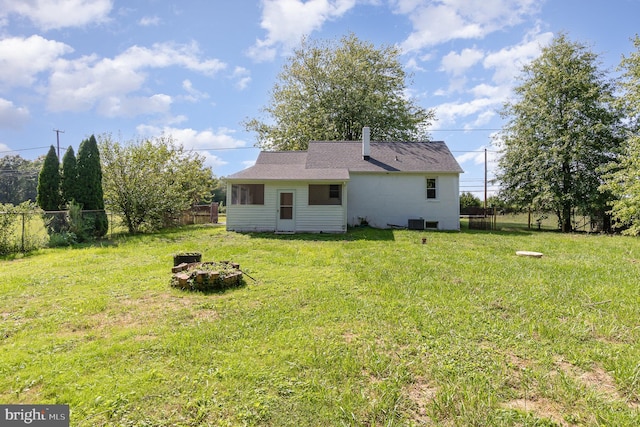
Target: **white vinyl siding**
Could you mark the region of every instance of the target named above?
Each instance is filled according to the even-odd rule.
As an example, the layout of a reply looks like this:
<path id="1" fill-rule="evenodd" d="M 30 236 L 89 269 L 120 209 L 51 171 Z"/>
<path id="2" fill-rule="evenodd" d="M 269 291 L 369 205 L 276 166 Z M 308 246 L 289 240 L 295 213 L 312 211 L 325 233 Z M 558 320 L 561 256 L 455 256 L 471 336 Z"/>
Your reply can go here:
<path id="1" fill-rule="evenodd" d="M 309 182 L 279 181 L 265 184 L 264 205 L 237 205 L 227 204 L 227 229 L 231 231 L 251 232 L 271 232 L 276 231 L 278 214 L 278 190 L 292 191 L 295 196 L 294 205 L 295 232 L 316 232 L 341 233 L 346 231 L 346 207 L 344 203 L 346 187 L 342 186 L 341 190 L 343 198 L 343 205 L 309 205 Z M 228 192 L 231 184 L 228 184 Z"/>
<path id="2" fill-rule="evenodd" d="M 364 218 L 372 227 L 387 228 L 395 226 L 406 227 L 409 219 L 422 219 L 426 221 L 438 223 L 438 229 L 445 230 L 459 230 L 459 181 L 458 174 L 444 174 L 432 175 L 405 173 L 392 174 L 358 173 L 352 172 L 348 190 L 348 225 L 358 225 Z M 426 178 L 435 178 L 437 182 L 437 199 L 426 199 Z"/>

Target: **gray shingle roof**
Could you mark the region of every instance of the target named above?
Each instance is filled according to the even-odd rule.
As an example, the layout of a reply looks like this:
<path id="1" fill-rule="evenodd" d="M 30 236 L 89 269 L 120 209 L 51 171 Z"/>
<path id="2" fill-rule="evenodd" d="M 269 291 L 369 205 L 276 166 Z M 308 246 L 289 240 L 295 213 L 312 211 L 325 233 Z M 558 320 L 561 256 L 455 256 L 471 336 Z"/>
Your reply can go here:
<path id="1" fill-rule="evenodd" d="M 362 142 L 354 142 L 311 142 L 307 151 L 261 152 L 254 166 L 227 177 L 230 180 L 349 180 L 349 172 L 407 172 L 462 173 L 462 170 L 444 142 L 370 142 L 370 158 L 366 161 L 362 156 Z"/>
<path id="2" fill-rule="evenodd" d="M 443 141 L 436 142 L 370 142 L 370 160 L 364 160 L 362 156 L 362 142 L 313 142 L 309 144 L 308 154 L 306 164 L 307 168 L 345 168 L 353 172 L 387 172 L 391 171 L 408 172 L 447 172 L 462 173 L 463 171 Z"/>

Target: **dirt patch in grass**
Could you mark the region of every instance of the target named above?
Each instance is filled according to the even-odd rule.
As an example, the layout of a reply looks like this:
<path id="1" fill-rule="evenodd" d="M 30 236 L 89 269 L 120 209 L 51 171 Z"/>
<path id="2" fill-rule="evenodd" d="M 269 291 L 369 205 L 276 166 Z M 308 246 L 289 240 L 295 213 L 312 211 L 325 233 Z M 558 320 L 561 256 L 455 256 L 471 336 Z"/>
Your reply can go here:
<path id="1" fill-rule="evenodd" d="M 342 336 L 344 340 L 347 344 L 351 344 L 353 340 L 357 338 L 357 335 L 351 332 L 344 332 Z"/>
<path id="2" fill-rule="evenodd" d="M 612 400 L 624 402 L 632 409 L 636 409 L 640 408 L 638 403 L 625 398 L 620 392 L 613 377 L 600 366 L 596 365 L 590 370 L 586 371 L 562 359 L 559 359 L 554 362 L 562 372 L 578 381 L 586 387 L 595 391 L 601 395 Z"/>
<path id="3" fill-rule="evenodd" d="M 111 302 L 103 311 L 84 318 L 81 323 L 71 321 L 66 323 L 66 331 L 74 333 L 86 333 L 90 331 L 103 335 L 114 329 L 141 329 L 163 324 L 169 319 L 179 317 L 182 322 L 189 322 L 216 321 L 220 316 L 214 309 L 203 306 L 199 300 L 185 297 L 177 297 L 170 293 L 158 293 L 140 296 L 139 298 L 121 297 Z"/>
<path id="4" fill-rule="evenodd" d="M 507 402 L 504 406 L 509 409 L 512 409 L 533 414 L 537 418 L 544 419 L 548 419 L 560 426 L 569 426 L 564 420 L 562 416 L 563 411 L 558 405 L 547 399 L 535 398 L 533 399 L 518 399 Z"/>
<path id="5" fill-rule="evenodd" d="M 437 393 L 437 389 L 430 384 L 425 378 L 418 378 L 415 382 L 409 385 L 404 392 L 408 399 L 411 405 L 410 419 L 418 425 L 435 425 L 428 414 L 427 407 L 434 399 Z"/>

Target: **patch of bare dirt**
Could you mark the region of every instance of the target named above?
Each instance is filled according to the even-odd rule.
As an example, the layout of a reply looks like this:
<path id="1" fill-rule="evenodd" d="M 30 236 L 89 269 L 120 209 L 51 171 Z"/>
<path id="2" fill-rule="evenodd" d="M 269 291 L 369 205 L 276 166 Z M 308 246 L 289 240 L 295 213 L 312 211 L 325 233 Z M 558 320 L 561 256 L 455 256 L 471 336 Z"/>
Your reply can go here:
<path id="1" fill-rule="evenodd" d="M 562 408 L 560 407 L 552 401 L 545 399 L 536 398 L 534 399 L 518 399 L 507 402 L 504 406 L 509 409 L 514 409 L 519 411 L 528 412 L 534 415 L 538 418 L 545 418 L 550 420 L 560 426 L 570 426 L 564 420 L 562 416 Z"/>
<path id="2" fill-rule="evenodd" d="M 555 363 L 563 373 L 576 379 L 586 387 L 594 390 L 599 394 L 612 400 L 625 402 L 631 408 L 636 409 L 640 408 L 639 402 L 630 401 L 623 396 L 618 389 L 616 384 L 614 378 L 599 365 L 594 365 L 592 369 L 588 371 L 582 369 L 562 359 L 558 359 Z"/>
<path id="3" fill-rule="evenodd" d="M 142 328 L 156 324 L 163 318 L 170 317 L 179 313 L 186 321 L 203 322 L 211 322 L 219 319 L 219 313 L 213 309 L 200 306 L 201 302 L 196 299 L 176 297 L 170 293 L 156 293 L 142 296 L 138 298 L 122 297 L 112 301 L 106 309 L 83 319 L 82 323 L 70 322 L 65 325 L 67 332 L 84 334 L 91 332 L 100 334 L 111 328 Z M 141 334 L 141 339 L 149 339 L 153 336 Z"/>
<path id="4" fill-rule="evenodd" d="M 427 380 L 423 378 L 419 378 L 404 391 L 411 404 L 412 409 L 411 418 L 417 425 L 435 425 L 428 415 L 427 410 L 428 404 L 433 401 L 437 393 L 437 388 L 429 384 Z"/>

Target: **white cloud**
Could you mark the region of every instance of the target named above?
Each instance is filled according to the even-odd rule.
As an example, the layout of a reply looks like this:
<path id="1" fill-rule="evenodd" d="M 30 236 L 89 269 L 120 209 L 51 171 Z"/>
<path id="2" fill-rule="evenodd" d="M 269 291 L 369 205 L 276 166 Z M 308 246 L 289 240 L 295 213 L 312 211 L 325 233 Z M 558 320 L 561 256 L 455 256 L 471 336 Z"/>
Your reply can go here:
<path id="1" fill-rule="evenodd" d="M 553 38 L 553 33 L 547 32 L 528 35 L 523 42 L 517 45 L 506 47 L 497 52 L 488 54 L 483 63 L 484 67 L 488 69 L 495 69 L 495 73 L 492 80 L 497 83 L 511 83 L 520 73 L 523 66 L 539 56 L 542 47 L 549 44 Z"/>
<path id="2" fill-rule="evenodd" d="M 182 85 L 183 89 L 187 92 L 188 95 L 181 97 L 190 102 L 196 102 L 202 99 L 209 99 L 209 94 L 200 91 L 194 88 L 192 82 L 188 79 L 183 81 Z"/>
<path id="3" fill-rule="evenodd" d="M 472 67 L 483 59 L 484 55 L 483 51 L 476 49 L 464 49 L 459 53 L 451 52 L 443 57 L 441 61 L 442 65 L 441 70 L 454 75 L 454 76 L 458 76 L 464 73 L 468 69 Z"/>
<path id="4" fill-rule="evenodd" d="M 99 58 L 95 55 L 87 56 L 74 60 L 58 60 L 51 75 L 48 108 L 53 111 L 86 111 L 98 105 L 98 112 L 107 116 L 120 115 L 132 115 L 166 112 L 171 100 L 167 95 L 157 94 L 152 96 L 134 97 L 127 99 L 129 95 L 142 89 L 148 77 L 145 70 L 175 66 L 212 76 L 227 66 L 216 59 L 201 59 L 197 44 L 183 45 L 168 44 L 155 44 L 150 48 L 134 46 L 114 58 Z"/>
<path id="5" fill-rule="evenodd" d="M 455 39 L 480 39 L 492 32 L 521 23 L 525 16 L 536 13 L 540 3 L 536 0 L 434 0 L 429 2 L 412 0 L 396 0 L 394 4 L 396 13 L 408 15 L 413 25 L 413 31 L 401 45 L 406 52 L 417 50 Z"/>
<path id="6" fill-rule="evenodd" d="M 480 98 L 465 102 L 456 102 L 444 103 L 437 106 L 435 108 L 438 119 L 437 126 L 444 127 L 453 123 L 456 123 L 458 119 L 468 117 L 477 114 L 483 113 L 489 109 L 494 109 L 499 106 L 501 102 L 499 99 L 491 98 Z"/>
<path id="7" fill-rule="evenodd" d="M 154 26 L 158 26 L 161 22 L 161 18 L 157 16 L 146 16 L 142 18 L 138 21 L 138 25 L 145 27 Z"/>
<path id="8" fill-rule="evenodd" d="M 6 22 L 12 15 L 17 15 L 30 21 L 41 30 L 49 30 L 70 27 L 81 27 L 107 21 L 113 6 L 113 0 L 0 0 L 0 19 Z"/>
<path id="9" fill-rule="evenodd" d="M 236 81 L 235 86 L 237 89 L 242 90 L 246 89 L 252 80 L 249 70 L 243 67 L 236 67 L 231 78 Z"/>
<path id="10" fill-rule="evenodd" d="M 438 125 L 445 127 L 455 123 L 461 119 L 468 120 L 467 128 L 475 128 L 484 126 L 493 119 L 511 94 L 513 86 L 524 64 L 528 63 L 539 55 L 542 47 L 550 42 L 553 37 L 553 33 L 538 33 L 537 29 L 530 33 L 518 44 L 505 47 L 498 51 L 487 53 L 482 62 L 483 67 L 489 71 L 493 71 L 491 78 L 493 84 L 480 83 L 470 89 L 464 89 L 459 75 L 466 66 L 477 63 L 482 58 L 479 52 L 468 52 L 459 54 L 451 53 L 443 59 L 443 70 L 451 70 L 454 76 L 447 91 L 441 90 L 437 92 L 441 95 L 447 95 L 451 93 L 468 93 L 473 99 L 446 103 L 440 105 L 436 107 L 439 120 Z"/>
<path id="11" fill-rule="evenodd" d="M 172 103 L 172 98 L 164 94 L 156 94 L 149 97 L 121 97 L 113 96 L 102 99 L 97 106 L 97 112 L 102 115 L 108 117 L 132 117 L 142 113 L 147 114 L 168 114 Z"/>
<path id="12" fill-rule="evenodd" d="M 27 122 L 30 116 L 28 109 L 24 107 L 16 107 L 11 101 L 1 98 L 0 99 L 0 128 L 4 128 L 19 129 Z"/>
<path id="13" fill-rule="evenodd" d="M 274 59 L 279 48 L 288 49 L 300 42 L 302 36 L 310 34 L 314 31 L 320 29 L 326 21 L 339 18 L 355 6 L 357 0 L 262 0 L 262 14 L 261 27 L 267 31 L 266 38 L 256 40 L 255 45 L 248 50 L 247 55 L 257 61 L 265 61 Z"/>
<path id="14" fill-rule="evenodd" d="M 242 161 L 241 164 L 242 164 L 244 169 L 254 166 L 256 164 L 256 160 L 250 160 L 246 161 Z"/>
<path id="15" fill-rule="evenodd" d="M 209 129 L 202 131 L 198 131 L 190 128 L 160 127 L 149 125 L 139 125 L 136 130 L 145 137 L 153 137 L 163 135 L 171 136 L 186 149 L 191 149 L 196 150 L 206 158 L 206 164 L 214 169 L 227 164 L 224 160 L 208 151 L 207 149 L 213 150 L 226 148 L 230 149 L 242 147 L 246 147 L 246 142 L 235 138 L 233 135 L 236 131 L 226 128 L 220 128 L 216 130 Z"/>
<path id="16" fill-rule="evenodd" d="M 226 128 L 220 128 L 216 130 L 208 129 L 202 131 L 198 131 L 190 128 L 178 128 L 167 126 L 161 127 L 149 125 L 139 125 L 136 130 L 141 134 L 147 137 L 151 137 L 163 135 L 170 135 L 187 149 L 232 149 L 246 146 L 246 142 L 241 140 L 236 139 L 233 135 L 236 131 Z"/>
<path id="17" fill-rule="evenodd" d="M 484 150 L 487 149 L 486 156 L 487 170 L 494 172 L 497 168 L 500 155 L 495 149 L 483 145 L 472 151 L 468 152 L 456 157 L 456 161 L 461 165 L 470 162 L 474 165 L 485 165 L 485 154 Z"/>
<path id="18" fill-rule="evenodd" d="M 0 157 L 17 154 L 17 152 L 15 152 L 7 145 L 3 143 L 0 143 Z"/>
<path id="19" fill-rule="evenodd" d="M 49 70 L 58 58 L 67 53 L 73 52 L 72 48 L 64 43 L 48 40 L 38 35 L 34 35 L 27 38 L 15 37 L 11 37 L 0 40 L 0 87 L 7 86 L 30 86 L 34 84 L 37 74 Z"/>

